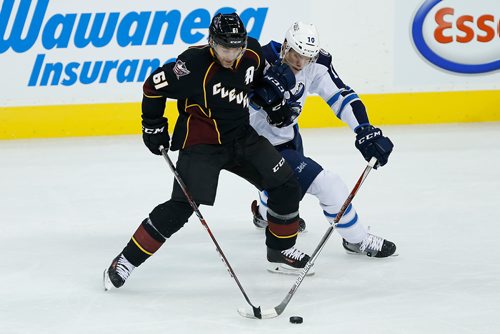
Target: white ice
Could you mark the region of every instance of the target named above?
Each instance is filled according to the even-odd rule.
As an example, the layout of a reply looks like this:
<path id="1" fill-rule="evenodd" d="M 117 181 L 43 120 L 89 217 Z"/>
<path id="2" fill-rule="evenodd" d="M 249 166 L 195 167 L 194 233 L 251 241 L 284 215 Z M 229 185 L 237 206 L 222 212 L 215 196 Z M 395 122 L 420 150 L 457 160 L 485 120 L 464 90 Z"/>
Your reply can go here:
<path id="1" fill-rule="evenodd" d="M 102 286 L 102 271 L 126 244 L 141 221 L 157 204 L 169 199 L 173 178 L 164 160 L 149 153 L 138 136 L 0 141 L 0 333 L 104 333 L 395 333 L 500 333 L 500 223 L 497 211 L 500 204 L 500 123 L 383 127 L 396 145 L 388 165 L 370 173 L 354 201 L 362 222 L 371 226 L 371 231 L 397 243 L 399 256 L 386 259 L 374 259 L 344 254 L 338 234 L 334 234 L 315 263 L 316 275 L 306 278 L 282 315 L 272 320 L 243 319 L 236 310 L 247 305 L 236 285 L 225 269 L 207 233 L 195 216 L 151 258 L 133 273 L 123 288 L 104 293 Z M 266 309 L 278 305 L 292 286 L 295 277 L 267 273 L 263 232 L 253 228 L 249 207 L 256 194 L 251 185 L 225 171 L 221 176 L 215 207 L 201 206 L 202 212 L 252 301 Z M 345 128 L 303 130 L 306 152 L 324 166 L 341 174 L 349 187 L 353 186 L 366 164 L 354 146 L 352 133 Z M 311 254 L 328 226 L 315 199 L 307 196 L 301 207 L 301 215 L 308 223 L 308 232 L 300 235 L 297 246 Z M 290 324 L 287 319 L 293 315 L 303 316 L 304 324 Z"/>

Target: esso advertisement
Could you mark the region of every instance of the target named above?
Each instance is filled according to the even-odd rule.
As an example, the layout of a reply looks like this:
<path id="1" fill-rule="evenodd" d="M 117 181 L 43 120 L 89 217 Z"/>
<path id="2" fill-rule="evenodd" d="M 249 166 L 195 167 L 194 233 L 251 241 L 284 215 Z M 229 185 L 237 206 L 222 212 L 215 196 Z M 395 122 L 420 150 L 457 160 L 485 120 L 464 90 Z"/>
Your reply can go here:
<path id="1" fill-rule="evenodd" d="M 427 0 L 419 7 L 414 16 L 411 28 L 411 35 L 415 46 L 418 51 L 427 61 L 440 68 L 448 71 L 465 74 L 475 74 L 491 72 L 500 69 L 500 2 L 484 0 L 467 1 L 453 0 Z"/>

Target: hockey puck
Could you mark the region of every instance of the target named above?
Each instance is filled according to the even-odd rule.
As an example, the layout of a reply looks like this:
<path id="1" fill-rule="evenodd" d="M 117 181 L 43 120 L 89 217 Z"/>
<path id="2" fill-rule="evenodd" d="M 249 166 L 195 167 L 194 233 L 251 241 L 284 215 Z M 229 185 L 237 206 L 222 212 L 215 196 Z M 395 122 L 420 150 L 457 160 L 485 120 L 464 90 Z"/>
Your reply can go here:
<path id="1" fill-rule="evenodd" d="M 293 316 L 289 318 L 290 323 L 296 324 L 300 324 L 303 323 L 303 318 L 299 316 Z"/>

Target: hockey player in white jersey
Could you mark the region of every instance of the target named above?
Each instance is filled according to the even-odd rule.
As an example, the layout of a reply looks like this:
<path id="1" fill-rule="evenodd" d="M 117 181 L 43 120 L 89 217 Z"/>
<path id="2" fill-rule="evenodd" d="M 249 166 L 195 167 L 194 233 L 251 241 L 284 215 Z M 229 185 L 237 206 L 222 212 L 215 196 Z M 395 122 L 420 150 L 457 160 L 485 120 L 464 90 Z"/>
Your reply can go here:
<path id="1" fill-rule="evenodd" d="M 350 127 L 356 135 L 355 145 L 368 162 L 374 156 L 378 161 L 377 167 L 385 165 L 394 146 L 388 137 L 383 136 L 382 131 L 370 124 L 364 105 L 354 90 L 344 84 L 334 69 L 331 54 L 320 48 L 317 30 L 314 25 L 296 21 L 288 30 L 283 44 L 273 41 L 263 47 L 266 59 L 269 64 L 280 62 L 287 63 L 295 75 L 296 81 L 295 88 L 285 94 L 289 108 L 284 110 L 292 111 L 285 115 L 276 114 L 268 107 L 266 113 L 260 112 L 259 98 L 254 98 L 250 112 L 250 122 L 259 134 L 265 136 L 281 153 L 294 170 L 302 189 L 302 197 L 307 193 L 317 197 L 327 220 L 332 223 L 348 195 L 349 191 L 345 183 L 335 172 L 325 169 L 314 160 L 304 155 L 301 137 L 297 121 L 307 94 L 318 94 L 330 107 L 336 116 Z M 351 204 L 338 224 L 336 229 L 343 238 L 343 246 L 348 253 L 357 254 L 364 254 L 370 257 L 388 257 L 395 253 L 396 247 L 394 243 L 369 233 Z M 254 224 L 261 228 L 266 226 L 268 222 L 261 217 L 266 217 L 267 203 L 266 191 L 259 192 L 259 204 L 254 200 L 251 206 Z M 305 222 L 301 221 L 301 229 L 305 229 Z"/>

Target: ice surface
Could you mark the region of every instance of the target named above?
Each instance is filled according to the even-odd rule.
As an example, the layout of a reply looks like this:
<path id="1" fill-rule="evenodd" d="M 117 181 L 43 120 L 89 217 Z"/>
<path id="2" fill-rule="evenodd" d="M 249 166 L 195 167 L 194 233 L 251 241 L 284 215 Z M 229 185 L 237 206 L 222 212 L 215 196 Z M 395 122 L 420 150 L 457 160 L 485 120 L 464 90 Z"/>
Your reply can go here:
<path id="1" fill-rule="evenodd" d="M 338 234 L 333 235 L 316 262 L 316 275 L 306 278 L 283 314 L 273 320 L 252 320 L 238 316 L 237 308 L 247 306 L 237 287 L 226 271 L 208 235 L 195 216 L 150 259 L 133 273 L 123 288 L 107 292 L 102 289 L 102 271 L 123 248 L 141 221 L 155 205 L 169 199 L 173 178 L 164 160 L 149 153 L 138 136 L 0 141 L 0 333 L 135 333 L 443 333 L 500 333 L 500 263 L 498 256 L 500 229 L 498 210 L 500 203 L 500 123 L 383 127 L 396 146 L 388 165 L 370 174 L 354 201 L 362 222 L 378 234 L 396 242 L 400 256 L 387 259 L 374 259 L 344 254 Z M 296 278 L 267 273 L 263 232 L 253 228 L 249 207 L 256 194 L 252 186 L 227 172 L 222 174 L 215 207 L 201 207 L 202 212 L 252 301 L 266 309 L 280 304 Z M 303 130 L 306 153 L 327 168 L 337 171 L 352 188 L 366 164 L 353 145 L 354 136 L 347 128 Z M 301 215 L 308 224 L 308 232 L 299 236 L 298 247 L 311 253 L 328 227 L 315 198 L 306 197 L 301 206 Z M 290 324 L 287 319 L 294 314 L 305 318 L 302 325 Z"/>

